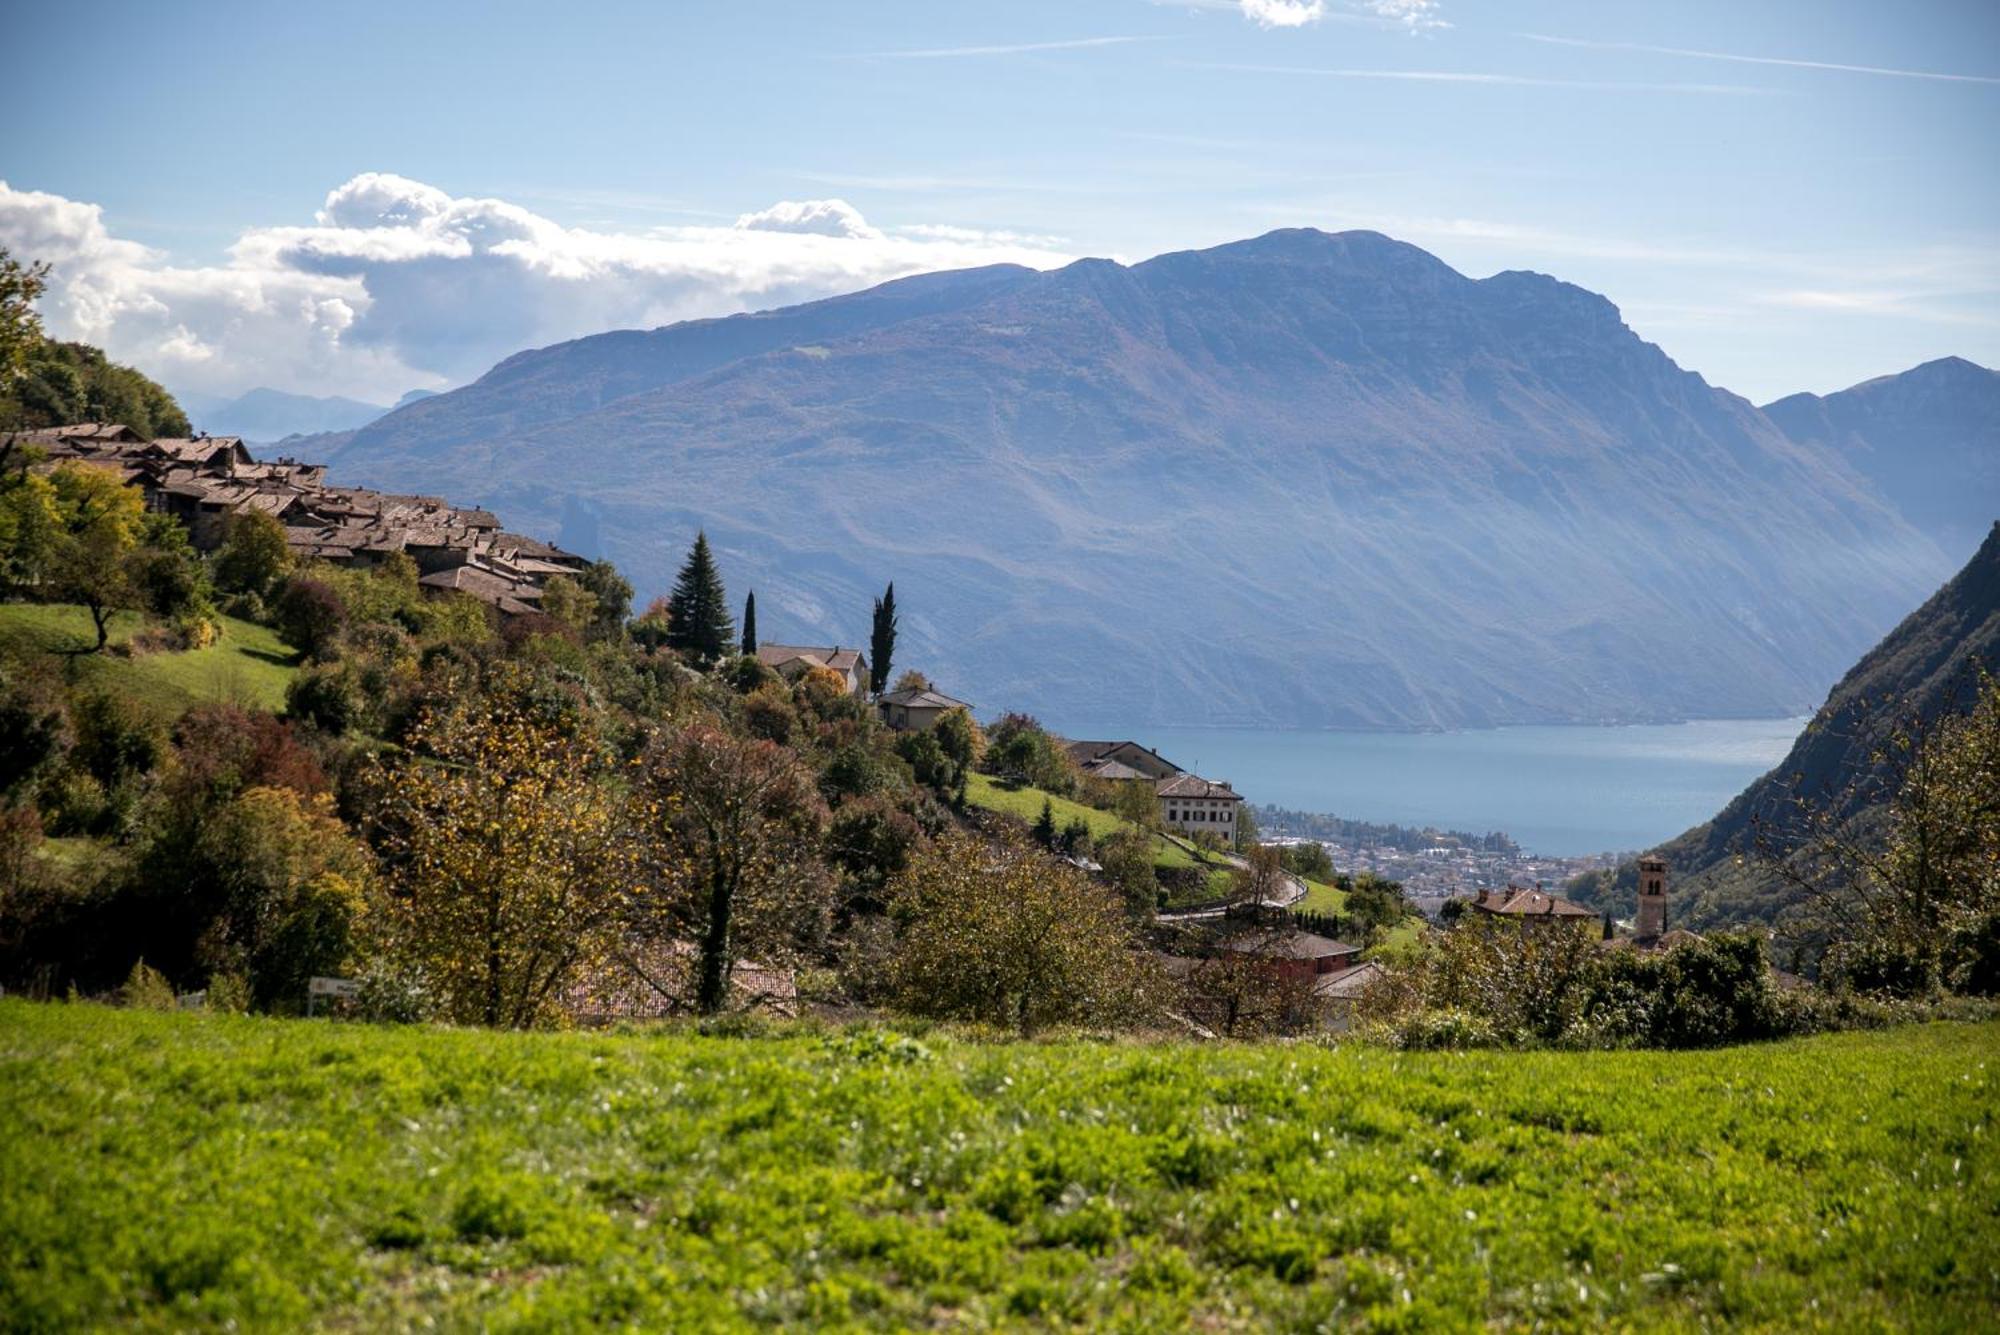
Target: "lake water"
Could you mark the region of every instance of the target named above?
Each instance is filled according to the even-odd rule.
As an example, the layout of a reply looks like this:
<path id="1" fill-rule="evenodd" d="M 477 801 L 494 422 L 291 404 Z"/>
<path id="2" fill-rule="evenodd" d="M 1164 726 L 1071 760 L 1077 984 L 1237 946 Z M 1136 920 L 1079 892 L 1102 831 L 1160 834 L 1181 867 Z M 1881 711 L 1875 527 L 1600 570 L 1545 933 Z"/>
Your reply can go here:
<path id="1" fill-rule="evenodd" d="M 1713 816 L 1749 783 L 1781 761 L 1808 719 L 1716 720 L 1669 725 L 1522 727 L 1440 734 L 1399 734 L 1231 729 L 1115 728 L 1051 725 L 1074 737 L 1137 739 L 1187 769 L 1230 783 L 1250 801 L 1353 819 L 1471 831 L 1505 831 L 1529 851 L 1561 857 L 1647 848 Z"/>

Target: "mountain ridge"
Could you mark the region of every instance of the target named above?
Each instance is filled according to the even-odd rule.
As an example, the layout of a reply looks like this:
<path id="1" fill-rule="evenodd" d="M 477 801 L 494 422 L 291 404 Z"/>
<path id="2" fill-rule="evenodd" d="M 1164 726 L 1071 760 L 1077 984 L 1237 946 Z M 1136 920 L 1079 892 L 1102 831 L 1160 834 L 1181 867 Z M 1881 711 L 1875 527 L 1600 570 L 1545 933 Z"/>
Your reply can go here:
<path id="1" fill-rule="evenodd" d="M 857 642 L 871 591 L 892 576 L 906 601 L 907 650 L 969 698 L 1156 721 L 1410 728 L 1807 712 L 1834 674 L 1945 573 L 1944 558 L 1829 451 L 1779 432 L 1752 403 L 1712 386 L 1633 333 L 1603 296 L 1527 270 L 1471 279 L 1418 248 L 1380 235 L 1295 229 L 1133 264 L 1085 259 L 1052 271 L 993 269 L 927 276 L 804 307 L 589 338 L 510 358 L 471 386 L 410 406 L 352 434 L 330 461 L 361 480 L 461 494 L 539 519 L 567 546 L 610 555 L 650 592 L 699 526 L 778 635 Z"/>

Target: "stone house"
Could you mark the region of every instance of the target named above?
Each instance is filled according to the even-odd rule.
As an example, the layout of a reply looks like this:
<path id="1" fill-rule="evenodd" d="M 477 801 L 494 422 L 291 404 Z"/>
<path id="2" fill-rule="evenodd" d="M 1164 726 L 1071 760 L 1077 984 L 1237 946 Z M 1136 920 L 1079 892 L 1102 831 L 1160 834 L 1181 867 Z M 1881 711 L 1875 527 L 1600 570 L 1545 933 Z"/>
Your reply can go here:
<path id="1" fill-rule="evenodd" d="M 756 655 L 760 662 L 777 672 L 788 681 L 794 681 L 815 668 L 824 667 L 842 678 L 850 694 L 860 697 L 867 696 L 871 679 L 868 663 L 860 650 L 838 647 L 800 646 L 760 642 Z"/>
<path id="2" fill-rule="evenodd" d="M 963 709 L 970 713 L 974 706 L 931 688 L 912 687 L 884 692 L 876 701 L 879 715 L 885 725 L 896 731 L 926 731 L 933 727 L 948 712 L 954 709 Z"/>
<path id="3" fill-rule="evenodd" d="M 1182 772 L 1157 781 L 1155 785 L 1160 820 L 1164 828 L 1191 835 L 1206 831 L 1219 837 L 1225 846 L 1236 846 L 1239 823 L 1238 816 L 1244 800 L 1228 784 L 1205 779 L 1197 775 Z"/>

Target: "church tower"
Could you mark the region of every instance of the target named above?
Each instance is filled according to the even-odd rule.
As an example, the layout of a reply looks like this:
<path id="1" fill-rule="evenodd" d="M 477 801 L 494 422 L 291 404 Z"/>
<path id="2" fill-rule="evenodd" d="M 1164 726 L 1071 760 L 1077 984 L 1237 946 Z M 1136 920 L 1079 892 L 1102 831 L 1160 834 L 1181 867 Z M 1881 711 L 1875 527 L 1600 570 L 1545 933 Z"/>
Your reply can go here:
<path id="1" fill-rule="evenodd" d="M 1642 945 L 1655 943 L 1664 935 L 1666 914 L 1666 865 L 1663 859 L 1649 857 L 1640 859 L 1635 941 Z"/>

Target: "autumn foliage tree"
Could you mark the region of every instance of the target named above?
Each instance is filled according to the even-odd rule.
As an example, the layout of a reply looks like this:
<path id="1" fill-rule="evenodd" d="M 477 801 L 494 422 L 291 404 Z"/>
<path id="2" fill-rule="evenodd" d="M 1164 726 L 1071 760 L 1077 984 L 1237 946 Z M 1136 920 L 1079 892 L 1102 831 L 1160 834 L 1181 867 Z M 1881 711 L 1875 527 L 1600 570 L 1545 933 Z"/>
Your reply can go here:
<path id="1" fill-rule="evenodd" d="M 1153 978 L 1140 953 L 1119 895 L 1024 842 L 991 843 L 971 835 L 949 834 L 920 850 L 889 886 L 890 908 L 901 928 L 892 981 L 897 1001 L 913 1013 L 941 1018 L 982 1021 L 1029 1033 L 1054 1023 L 1116 1024 L 1144 1013 L 1157 997 Z"/>
<path id="2" fill-rule="evenodd" d="M 656 899 L 639 906 L 634 920 L 651 933 L 690 938 L 696 949 L 695 1008 L 705 1015 L 720 1011 L 728 998 L 732 970 L 745 954 L 771 959 L 824 934 L 831 909 L 831 879 L 819 854 L 829 814 L 811 773 L 792 752 L 769 741 L 741 739 L 705 723 L 678 729 L 655 740 L 643 757 L 642 772 L 656 818 L 656 850 L 663 858 Z"/>
<path id="3" fill-rule="evenodd" d="M 603 754 L 585 734 L 524 691 L 505 690 L 420 715 L 406 739 L 407 755 L 383 773 L 378 818 L 388 865 L 392 945 L 425 970 L 453 1019 L 519 1028 L 545 1021 L 557 1012 L 566 984 L 613 949 L 642 874 L 636 836 L 648 812 L 607 780 Z"/>

